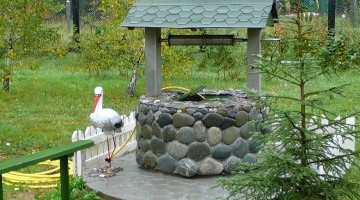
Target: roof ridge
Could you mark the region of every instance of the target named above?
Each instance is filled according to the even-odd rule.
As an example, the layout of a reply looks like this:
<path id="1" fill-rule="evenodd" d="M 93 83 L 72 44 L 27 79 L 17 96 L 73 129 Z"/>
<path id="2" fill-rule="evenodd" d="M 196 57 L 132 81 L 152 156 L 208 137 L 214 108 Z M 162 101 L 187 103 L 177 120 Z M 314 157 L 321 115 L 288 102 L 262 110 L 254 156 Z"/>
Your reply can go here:
<path id="1" fill-rule="evenodd" d="M 273 0 L 199 0 L 138 0 L 130 10 L 128 15 L 123 22 L 121 26 L 130 27 L 147 27 L 170 28 L 246 28 L 264 28 L 267 24 L 269 16 L 272 19 L 271 12 Z"/>

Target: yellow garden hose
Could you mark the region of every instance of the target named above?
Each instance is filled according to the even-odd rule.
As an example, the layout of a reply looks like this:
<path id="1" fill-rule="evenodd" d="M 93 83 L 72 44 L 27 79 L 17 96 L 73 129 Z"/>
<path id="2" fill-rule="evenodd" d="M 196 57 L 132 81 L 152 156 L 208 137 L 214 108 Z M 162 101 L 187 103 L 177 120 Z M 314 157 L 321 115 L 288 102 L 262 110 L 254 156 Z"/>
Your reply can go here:
<path id="1" fill-rule="evenodd" d="M 5 184 L 10 185 L 25 185 L 30 188 L 53 188 L 57 186 L 60 179 L 59 168 L 60 170 L 60 161 L 58 160 L 48 160 L 43 162 L 37 163 L 40 165 L 45 165 L 50 166 L 53 168 L 51 169 L 43 172 L 35 173 L 22 173 L 13 171 L 8 173 L 3 174 L 3 180 Z M 73 164 L 70 160 L 68 163 L 69 167 L 69 175 L 73 175 Z"/>
<path id="2" fill-rule="evenodd" d="M 169 87 L 164 87 L 163 86 L 162 91 L 171 90 L 179 90 L 189 93 L 191 90 L 187 88 L 176 86 L 167 86 Z M 197 94 L 203 99 L 205 99 L 205 97 L 200 94 Z"/>
<path id="3" fill-rule="evenodd" d="M 37 164 L 41 165 L 45 165 L 50 166 L 53 168 L 46 171 L 35 173 L 22 173 L 13 171 L 8 173 L 3 174 L 3 180 L 5 184 L 10 185 L 22 185 L 26 186 L 30 188 L 53 188 L 57 186 L 60 179 L 60 172 L 59 174 L 60 166 L 60 160 L 48 160 Z M 131 132 L 130 136 L 127 139 L 112 155 L 113 156 L 120 152 L 131 139 L 135 132 L 135 126 Z M 72 176 L 73 174 L 73 163 L 70 161 L 68 161 L 69 171 L 69 175 Z"/>
<path id="4" fill-rule="evenodd" d="M 111 157 L 112 157 L 114 156 L 122 150 L 130 140 L 135 132 L 136 128 L 135 126 L 132 130 L 130 135 L 124 143 L 117 149 L 112 153 Z"/>

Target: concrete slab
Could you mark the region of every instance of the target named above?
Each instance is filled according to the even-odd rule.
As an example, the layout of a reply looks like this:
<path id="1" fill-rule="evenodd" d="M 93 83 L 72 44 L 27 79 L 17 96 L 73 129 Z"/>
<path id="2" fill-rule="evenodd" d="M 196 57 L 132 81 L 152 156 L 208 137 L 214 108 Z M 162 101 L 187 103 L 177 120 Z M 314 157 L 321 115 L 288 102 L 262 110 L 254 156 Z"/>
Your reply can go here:
<path id="1" fill-rule="evenodd" d="M 116 175 L 108 178 L 101 178 L 97 176 L 90 176 L 90 171 L 96 168 L 107 166 L 106 162 L 102 160 L 92 166 L 86 166 L 86 169 L 84 179 L 89 187 L 99 192 L 100 195 L 106 199 L 112 200 L 116 199 L 125 200 L 167 200 L 171 199 L 182 200 L 197 200 L 204 199 L 209 200 L 227 197 L 228 192 L 222 188 L 216 187 L 216 179 L 221 176 L 198 176 L 190 178 L 168 174 L 152 170 L 143 169 L 138 166 L 136 162 L 134 153 L 130 153 L 113 159 L 113 168 L 122 167 L 123 171 L 116 172 Z"/>

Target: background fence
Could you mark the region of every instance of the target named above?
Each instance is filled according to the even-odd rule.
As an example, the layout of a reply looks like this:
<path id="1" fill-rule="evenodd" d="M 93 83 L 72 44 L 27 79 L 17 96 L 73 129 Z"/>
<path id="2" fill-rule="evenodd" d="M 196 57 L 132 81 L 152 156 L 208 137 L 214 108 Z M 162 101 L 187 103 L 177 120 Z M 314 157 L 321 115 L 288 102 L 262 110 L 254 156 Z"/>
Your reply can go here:
<path id="1" fill-rule="evenodd" d="M 337 18 L 341 18 L 346 20 L 350 23 L 355 27 L 360 27 L 360 0 L 336 0 L 336 14 Z M 90 22 L 88 21 L 99 20 L 101 17 L 101 13 L 98 9 L 98 6 L 101 0 L 78 0 L 80 5 L 79 4 L 80 14 L 80 20 L 81 28 L 85 26 Z M 59 4 L 62 4 L 61 9 L 58 9 L 57 12 L 48 18 L 49 21 L 54 21 L 61 22 L 65 25 L 63 27 L 69 32 L 71 32 L 72 20 L 71 5 L 73 0 L 57 0 Z M 319 0 L 319 10 L 313 12 L 317 12 L 324 15 L 328 15 L 328 4 L 329 0 Z M 303 4 L 313 8 L 314 0 L 303 0 Z M 276 0 L 280 2 L 284 0 Z"/>

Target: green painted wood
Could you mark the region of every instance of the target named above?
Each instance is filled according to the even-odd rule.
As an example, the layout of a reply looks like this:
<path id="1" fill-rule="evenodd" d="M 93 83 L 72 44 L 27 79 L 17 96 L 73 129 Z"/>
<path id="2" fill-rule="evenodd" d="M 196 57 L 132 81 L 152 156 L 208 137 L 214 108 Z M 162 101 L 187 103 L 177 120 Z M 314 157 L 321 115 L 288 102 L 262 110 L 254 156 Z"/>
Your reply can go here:
<path id="1" fill-rule="evenodd" d="M 93 146 L 94 142 L 91 140 L 81 140 L 75 142 L 60 146 L 38 152 L 34 154 L 22 156 L 17 158 L 11 159 L 6 160 L 0 163 L 0 200 L 3 200 L 3 191 L 2 178 L 2 174 L 13 171 L 36 164 L 43 161 L 50 160 L 60 159 L 60 174 L 61 190 L 61 194 L 62 200 L 69 200 L 70 198 L 69 182 L 68 161 L 68 156 L 70 156 L 75 152 Z"/>
<path id="2" fill-rule="evenodd" d="M 10 159 L 0 162 L 0 174 L 3 174 L 8 172 L 13 171 L 42 162 L 42 161 L 59 159 L 60 157 L 72 155 L 74 152 L 90 147 L 94 145 L 94 142 L 91 140 L 81 140 L 75 142 L 45 150 L 29 155 L 22 156 L 17 158 Z"/>
<path id="3" fill-rule="evenodd" d="M 2 174 L 0 174 L 0 200 L 3 200 L 3 193 L 2 180 Z"/>
<path id="4" fill-rule="evenodd" d="M 69 175 L 68 164 L 68 160 L 67 156 L 64 156 L 60 158 L 60 175 L 61 193 L 61 199 L 64 200 L 70 200 L 70 196 L 69 181 Z"/>

